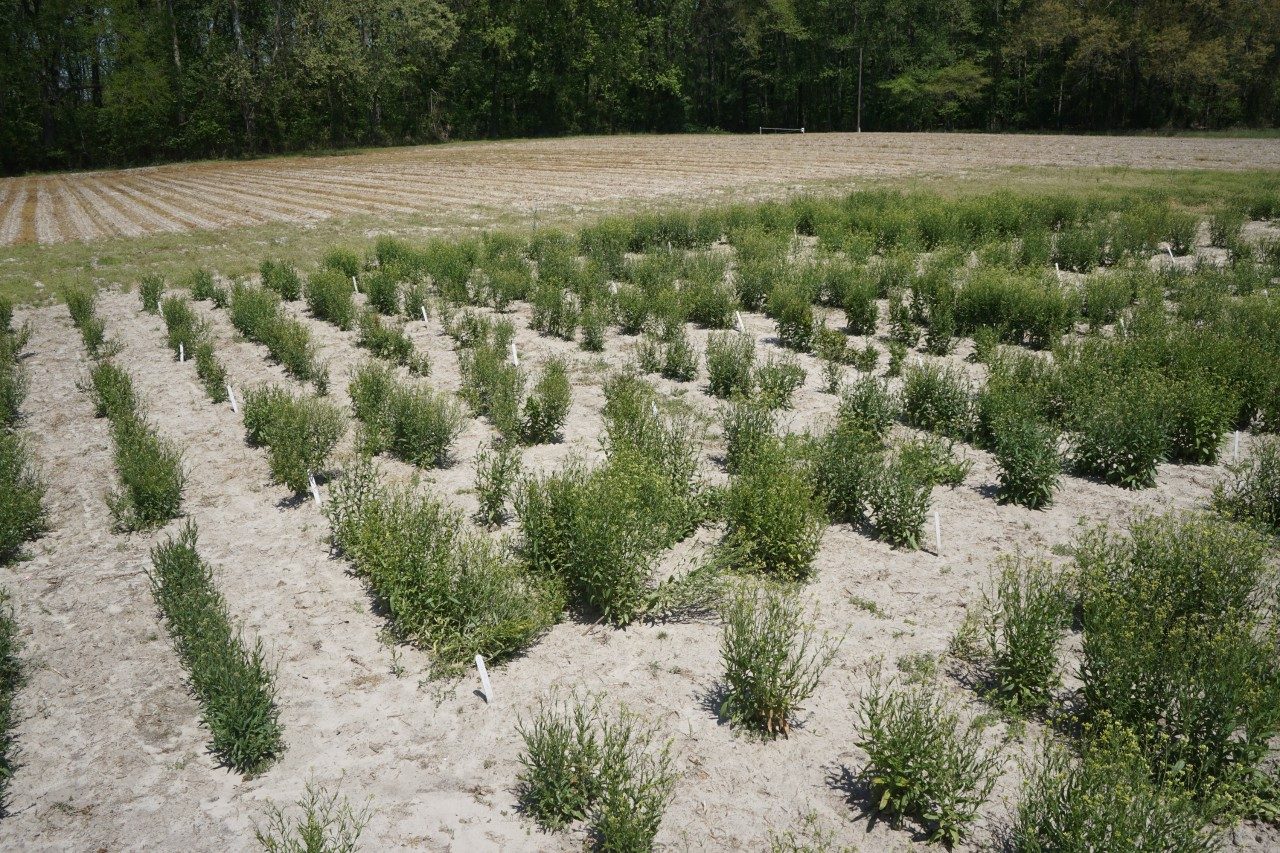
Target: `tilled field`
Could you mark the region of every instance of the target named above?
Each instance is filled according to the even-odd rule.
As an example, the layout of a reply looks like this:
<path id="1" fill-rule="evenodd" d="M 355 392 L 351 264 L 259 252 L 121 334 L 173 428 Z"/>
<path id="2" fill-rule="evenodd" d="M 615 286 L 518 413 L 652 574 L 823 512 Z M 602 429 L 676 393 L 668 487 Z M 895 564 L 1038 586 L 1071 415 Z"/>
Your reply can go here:
<path id="1" fill-rule="evenodd" d="M 1117 167 L 1175 169 L 1280 169 L 1280 145 L 1270 139 L 864 133 L 836 134 L 593 137 L 400 148 L 353 155 L 184 164 L 111 171 L 0 179 L 0 246 L 34 242 L 44 244 L 282 222 L 311 222 L 341 215 L 458 212 L 477 209 L 522 211 L 566 205 L 589 205 L 628 199 L 699 199 L 727 190 L 773 192 L 828 181 L 931 174 L 960 175 L 1014 166 Z"/>
<path id="2" fill-rule="evenodd" d="M 934 490 L 943 530 L 942 553 L 894 551 L 843 524 L 828 527 L 804 598 L 819 626 L 844 642 L 791 737 L 768 742 L 736 733 L 717 718 L 712 697 L 719 671 L 720 628 L 711 620 L 613 629 L 569 619 L 493 674 L 496 703 L 485 704 L 473 679 L 429 681 L 427 656 L 408 647 L 399 650 L 400 675 L 365 588 L 327 547 L 328 526 L 313 501 L 298 502 L 269 481 L 264 452 L 247 446 L 241 419 L 228 405 L 210 405 L 188 364 L 170 357 L 161 319 L 140 312 L 136 295 L 103 293 L 98 308 L 158 432 L 184 446 L 189 482 L 184 502 L 231 612 L 276 660 L 285 755 L 259 777 L 247 778 L 216 766 L 182 670 L 148 592 L 149 547 L 181 525 L 150 535 L 116 535 L 103 497 L 112 482 L 109 430 L 78 386 L 90 364 L 63 305 L 18 312 L 35 327 L 25 366 L 33 379 L 23 427 L 49 484 L 50 533 L 32 546 L 33 558 L 0 572 L 13 597 L 31 665 L 16 733 L 20 761 L 0 839 L 3 849 L 248 850 L 268 802 L 293 803 L 311 778 L 375 809 L 364 839 L 369 849 L 581 850 L 582 833 L 542 834 L 517 810 L 518 725 L 553 688 L 595 690 L 638 711 L 674 741 L 680 778 L 657 841 L 669 849 L 758 850 L 808 815 L 841 842 L 878 850 L 910 847 L 910 834 L 858 819 L 862 805 L 843 780 L 865 760 L 856 746 L 855 700 L 868 683 L 867 665 L 917 654 L 942 655 L 998 556 L 1020 548 L 1040 552 L 1071 541 L 1080 522 L 1118 521 L 1134 510 L 1202 507 L 1224 466 L 1161 465 L 1156 488 L 1133 492 L 1069 477 L 1049 512 L 996 504 L 992 494 L 997 469 L 986 452 L 965 448 L 974 465 L 962 486 Z M 514 314 L 521 360 L 532 368 L 556 354 L 570 361 L 574 401 L 562 442 L 524 452 L 525 471 L 549 471 L 575 455 L 599 460 L 603 377 L 628 359 L 633 339 L 609 332 L 603 356 L 534 332 L 525 305 Z M 452 466 L 424 473 L 390 460 L 380 463 L 393 478 L 425 477 L 441 497 L 471 513 L 476 453 L 495 436 L 486 422 L 473 418 L 455 446 Z M 236 389 L 269 380 L 300 389 L 259 347 L 238 337 L 223 312 L 199 303 Z M 332 370 L 334 398 L 347 405 L 346 376 L 364 357 L 349 333 L 315 320 L 295 305 L 288 310 L 309 326 Z M 431 386 L 455 392 L 462 384 L 452 343 L 435 317 L 408 326 L 415 345 L 432 359 Z M 835 398 L 821 392 L 819 363 L 803 355 L 808 378 L 786 420 L 791 431 L 819 428 L 834 410 Z M 1006 815 L 1026 738 L 1005 745 L 1006 769 L 974 840 L 984 844 Z M 660 391 L 713 414 L 704 374 L 694 384 L 655 380 Z M 1245 823 L 1233 836 L 1236 849 L 1275 849 L 1275 829 Z M 771 320 L 746 313 L 744 325 L 766 352 L 777 347 Z M 713 427 L 701 464 L 713 478 L 723 449 Z M 999 721 L 986 731 L 993 746 L 1009 734 Z M 984 709 L 971 693 L 954 689 L 976 715 Z M 693 561 L 703 541 L 667 560 Z M 964 365 L 969 343 L 948 360 Z M 694 343 L 704 349 L 708 333 L 694 330 Z"/>

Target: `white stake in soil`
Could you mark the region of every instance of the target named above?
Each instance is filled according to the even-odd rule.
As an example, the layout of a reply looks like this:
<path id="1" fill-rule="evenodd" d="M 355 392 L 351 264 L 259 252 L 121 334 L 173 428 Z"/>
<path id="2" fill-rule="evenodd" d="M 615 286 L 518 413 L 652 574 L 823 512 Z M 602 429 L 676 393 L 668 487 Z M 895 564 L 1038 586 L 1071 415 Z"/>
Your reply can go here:
<path id="1" fill-rule="evenodd" d="M 315 479 L 313 474 L 309 473 L 308 478 L 310 491 L 318 507 L 322 505 L 322 499 Z"/>
<path id="2" fill-rule="evenodd" d="M 486 704 L 493 704 L 494 700 L 491 684 L 483 658 L 477 653 L 475 660 L 479 675 Z"/>
<path id="3" fill-rule="evenodd" d="M 518 366 L 519 363 L 516 345 L 513 340 L 510 345 L 510 352 L 511 362 L 514 366 Z"/>
<path id="4" fill-rule="evenodd" d="M 353 288 L 356 293 L 360 292 L 358 285 L 356 276 L 352 276 L 352 280 Z"/>
<path id="5" fill-rule="evenodd" d="M 185 348 L 183 342 L 179 341 L 179 357 L 180 363 L 185 363 Z"/>
<path id="6" fill-rule="evenodd" d="M 940 518 L 939 514 L 936 510 L 933 514 L 934 515 L 935 529 L 935 541 L 937 553 L 941 555 L 941 545 Z"/>
<path id="7" fill-rule="evenodd" d="M 741 332 L 745 332 L 743 320 L 739 311 L 735 311 L 736 323 L 737 331 Z"/>
<path id="8" fill-rule="evenodd" d="M 1166 250 L 1167 252 L 1170 260 L 1173 261 L 1174 259 L 1174 255 L 1172 252 L 1171 247 L 1166 246 Z"/>
<path id="9" fill-rule="evenodd" d="M 1240 432 L 1235 430 L 1234 436 L 1233 457 L 1233 461 L 1238 461 L 1240 441 Z"/>
<path id="10" fill-rule="evenodd" d="M 428 316 L 426 311 L 425 306 L 420 306 L 421 313 L 422 317 L 424 323 L 428 321 Z"/>
<path id="11" fill-rule="evenodd" d="M 229 399 L 233 412 L 237 413 L 239 412 L 236 398 L 232 386 L 228 383 L 226 387 Z"/>

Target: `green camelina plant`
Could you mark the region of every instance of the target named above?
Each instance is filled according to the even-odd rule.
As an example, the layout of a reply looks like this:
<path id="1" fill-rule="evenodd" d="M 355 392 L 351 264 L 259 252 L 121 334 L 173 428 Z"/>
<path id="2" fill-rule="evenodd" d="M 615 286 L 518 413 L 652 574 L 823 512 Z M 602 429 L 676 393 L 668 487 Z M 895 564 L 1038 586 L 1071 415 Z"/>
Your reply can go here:
<path id="1" fill-rule="evenodd" d="M 16 767 L 13 752 L 17 719 L 15 712 L 16 695 L 24 680 L 23 664 L 20 655 L 22 649 L 19 637 L 19 630 L 8 592 L 0 587 L 0 814 L 8 814 L 8 786 Z"/>
<path id="2" fill-rule="evenodd" d="M 1070 605 L 1063 576 L 1049 562 L 1019 555 L 1000 557 L 991 587 L 985 592 L 980 612 L 985 642 L 985 662 L 989 669 L 990 695 L 1001 705 L 1016 712 L 1038 712 L 1048 706 L 1052 691 L 1060 682 L 1057 645 L 1070 616 Z"/>
<path id="3" fill-rule="evenodd" d="M 271 478 L 299 495 L 309 490 L 309 476 L 322 472 L 333 449 L 345 431 L 346 425 L 341 412 L 335 404 L 315 397 L 296 398 L 277 386 L 270 385 L 245 390 L 243 408 L 245 425 L 251 443 L 267 447 Z"/>
<path id="4" fill-rule="evenodd" d="M 900 688 L 884 681 L 877 670 L 859 708 L 860 747 L 869 757 L 858 777 L 868 786 L 872 812 L 886 814 L 897 824 L 906 816 L 921 823 L 930 840 L 952 846 L 966 838 L 979 809 L 993 786 L 1002 764 L 999 758 L 982 747 L 980 730 L 974 725 L 962 725 L 959 716 L 935 686 L 921 683 Z"/>
<path id="5" fill-rule="evenodd" d="M 404 327 L 384 320 L 380 314 L 370 309 L 360 313 L 357 340 L 357 345 L 368 350 L 378 357 L 397 364 L 409 365 L 413 357 L 413 344 L 405 332 Z"/>
<path id="6" fill-rule="evenodd" d="M 24 543 L 35 538 L 46 529 L 46 514 L 43 504 L 45 484 L 33 466 L 28 449 L 19 433 L 0 428 L 0 565 L 7 564 L 16 556 Z M 0 785 L 6 776 L 0 771 Z"/>
<path id="7" fill-rule="evenodd" d="M 756 730 L 766 737 L 787 736 L 800 706 L 815 690 L 821 675 L 836 653 L 839 645 L 819 636 L 811 625 L 806 623 L 800 602 L 794 594 L 779 589 L 744 587 L 729 599 L 724 608 L 721 655 L 724 671 L 724 693 L 720 708 L 721 715 L 736 725 Z"/>
<path id="8" fill-rule="evenodd" d="M 903 418 L 909 425 L 957 439 L 964 439 L 971 436 L 976 426 L 976 405 L 969 382 L 959 370 L 929 364 L 911 365 L 905 370 L 902 397 Z"/>
<path id="9" fill-rule="evenodd" d="M 302 284 L 297 269 L 287 262 L 264 259 L 260 266 L 260 274 L 262 286 L 275 292 L 285 301 L 295 301 L 299 299 L 302 293 Z"/>
<path id="10" fill-rule="evenodd" d="M 532 721 L 519 721 L 518 730 L 525 744 L 519 759 L 523 769 L 518 778 L 521 806 L 543 827 L 555 830 L 569 823 L 585 819 L 600 795 L 600 767 L 602 760 L 599 699 L 576 696 L 569 700 L 541 698 Z"/>
<path id="11" fill-rule="evenodd" d="M 1263 536 L 1215 515 L 1175 514 L 1135 519 L 1126 537 L 1099 528 L 1085 534 L 1074 550 L 1079 572 L 1080 621 L 1083 629 L 1081 676 L 1087 717 L 1107 717 L 1133 733 L 1156 778 L 1174 777 L 1201 802 L 1209 816 L 1249 814 L 1261 808 L 1258 771 L 1269 750 L 1267 743 L 1280 732 L 1280 662 L 1276 660 L 1274 628 L 1280 604 L 1275 594 L 1276 576 Z"/>
<path id="12" fill-rule="evenodd" d="M 1051 425 L 1033 418 L 1012 416 L 1002 419 L 995 425 L 994 453 L 999 469 L 1000 502 L 1017 504 L 1033 509 L 1041 509 L 1051 504 L 1061 475 L 1062 463 L 1058 448 L 1058 432 Z"/>
<path id="13" fill-rule="evenodd" d="M 172 442 L 158 436 L 150 426 L 135 416 L 129 415 L 116 418 L 111 426 L 115 450 L 115 463 L 120 480 L 120 489 L 108 495 L 108 505 L 118 528 L 127 531 L 145 530 L 158 526 L 180 515 L 182 493 L 186 484 L 180 449 Z"/>
<path id="14" fill-rule="evenodd" d="M 930 478 L 924 477 L 910 461 L 897 454 L 889 459 L 874 478 L 867 492 L 867 501 L 878 538 L 894 547 L 912 550 L 920 548 L 922 529 L 931 500 L 932 490 L 935 484 Z"/>
<path id="15" fill-rule="evenodd" d="M 168 630 L 190 679 L 192 691 L 201 703 L 202 718 L 212 735 L 211 750 L 228 765 L 244 773 L 257 773 L 283 751 L 282 731 L 275 699 L 274 673 L 268 664 L 260 640 L 247 646 L 240 631 L 231 624 L 224 599 L 214 585 L 212 570 L 197 553 L 197 528 L 189 521 L 176 538 L 152 547 L 150 577 L 153 597 L 165 618 Z"/>
<path id="16" fill-rule="evenodd" d="M 142 277 L 139 286 L 139 294 L 142 307 L 145 312 L 151 314 L 155 314 L 159 311 L 160 299 L 164 289 L 163 279 L 155 275 L 147 275 Z"/>
<path id="17" fill-rule="evenodd" d="M 507 516 L 506 505 L 513 493 L 515 483 L 520 473 L 520 453 L 517 447 L 507 442 L 501 442 L 480 452 L 476 458 L 476 490 L 479 502 L 478 519 L 486 525 L 493 526 L 502 524 Z"/>
<path id="18" fill-rule="evenodd" d="M 709 335 L 705 358 L 709 379 L 710 392 L 714 397 L 729 398 L 736 396 L 750 396 L 753 386 L 752 369 L 755 357 L 755 340 L 748 335 L 736 332 L 726 332 Z"/>
<path id="19" fill-rule="evenodd" d="M 598 699 L 575 697 L 570 700 L 542 700 L 532 722 L 521 721 L 519 730 L 526 746 L 519 759 L 523 767 L 519 780 L 522 806 L 543 826 L 554 830 L 574 821 L 587 819 L 596 850 L 631 853 L 650 850 L 676 781 L 670 742 L 658 743 L 656 730 L 623 708 L 614 719 L 601 714 Z"/>
<path id="20" fill-rule="evenodd" d="M 213 343 L 206 339 L 199 341 L 196 345 L 194 354 L 196 365 L 197 376 L 201 381 L 211 401 L 215 403 L 219 403 L 228 401 L 227 376 L 225 368 L 218 359 L 215 352 Z"/>
<path id="21" fill-rule="evenodd" d="M 331 323 L 341 329 L 350 329 L 356 317 L 356 308 L 353 295 L 354 291 L 351 277 L 333 268 L 324 268 L 308 277 L 305 290 L 307 307 L 315 317 Z"/>
<path id="22" fill-rule="evenodd" d="M 544 363 L 539 379 L 524 403 L 521 425 L 521 439 L 529 445 L 554 441 L 566 421 L 572 398 L 571 387 L 564 359 L 554 358 Z"/>
<path id="23" fill-rule="evenodd" d="M 324 511 L 330 522 L 333 542 L 385 607 L 398 635 L 431 652 L 435 673 L 455 672 L 478 654 L 492 662 L 520 652 L 556 621 L 564 605 L 557 584 L 531 577 L 486 535 L 470 530 L 460 513 L 427 494 L 419 494 L 410 487 L 383 486 L 371 461 L 361 461 L 349 467 L 330 488 Z"/>
<path id="24" fill-rule="evenodd" d="M 274 803 L 268 807 L 266 824 L 254 828 L 255 838 L 265 853 L 357 853 L 361 834 L 372 816 L 371 809 L 367 806 L 357 809 L 335 789 L 332 794 L 327 792 L 315 782 L 309 781 L 297 806 L 301 813 L 297 818 L 290 818 Z"/>
<path id="25" fill-rule="evenodd" d="M 1027 764 L 1021 798 L 1008 834 L 1009 848 L 1026 853 L 1087 853 L 1091 851 L 1132 851 L 1136 853 L 1205 853 L 1219 848 L 1219 828 L 1206 824 L 1202 809 L 1174 779 L 1162 784 L 1152 779 L 1152 771 L 1132 733 L 1120 726 L 1104 722 L 1088 727 L 1080 754 L 1046 738 L 1040 755 Z"/>
<path id="26" fill-rule="evenodd" d="M 1215 487 L 1213 508 L 1237 520 L 1258 526 L 1274 535 L 1280 535 L 1280 437 L 1256 437 L 1245 459 L 1231 466 L 1229 479 Z"/>
<path id="27" fill-rule="evenodd" d="M 91 370 L 89 384 L 83 389 L 89 391 L 93 399 L 96 417 L 105 417 L 113 421 L 133 416 L 137 409 L 137 402 L 133 391 L 131 378 L 128 373 L 111 362 L 105 361 L 96 364 Z"/>
<path id="28" fill-rule="evenodd" d="M 773 443 L 755 455 L 751 463 L 732 480 L 725 501 L 726 532 L 723 546 L 736 560 L 743 570 L 763 573 L 781 579 L 791 580 L 809 577 L 826 522 L 824 502 L 817 493 L 811 474 L 798 460 L 791 458 L 784 449 Z"/>
<path id="29" fill-rule="evenodd" d="M 1115 386 L 1098 388 L 1087 404 L 1072 411 L 1069 418 L 1073 433 L 1072 461 L 1078 472 L 1098 477 L 1108 483 L 1131 489 L 1148 488 L 1155 484 L 1157 464 L 1164 459 L 1168 442 L 1166 424 L 1162 415 L 1163 397 L 1159 388 L 1152 387 L 1143 379 L 1138 378 Z"/>
<path id="30" fill-rule="evenodd" d="M 787 409 L 791 407 L 791 400 L 796 390 L 803 386 L 806 375 L 797 358 L 788 352 L 776 356 L 771 354 L 764 364 L 756 369 L 753 380 L 758 390 L 758 399 L 761 405 L 771 409 Z"/>
<path id="31" fill-rule="evenodd" d="M 777 440 L 775 435 L 776 417 L 773 411 L 754 400 L 735 399 L 722 408 L 722 425 L 726 449 L 725 460 L 726 468 L 732 475 L 748 470 L 757 455 Z"/>

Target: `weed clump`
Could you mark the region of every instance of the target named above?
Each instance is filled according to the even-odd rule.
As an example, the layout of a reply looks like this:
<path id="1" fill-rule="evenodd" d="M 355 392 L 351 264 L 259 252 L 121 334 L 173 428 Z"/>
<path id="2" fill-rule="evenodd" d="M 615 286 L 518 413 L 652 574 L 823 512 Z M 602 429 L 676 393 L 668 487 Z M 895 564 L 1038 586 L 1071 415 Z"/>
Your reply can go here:
<path id="1" fill-rule="evenodd" d="M 211 750 L 228 765 L 244 773 L 257 773 L 283 751 L 282 731 L 275 699 L 274 673 L 268 663 L 260 640 L 247 646 L 241 631 L 232 626 L 225 601 L 214 585 L 212 569 L 197 554 L 197 528 L 190 521 L 177 536 L 151 548 L 151 589 L 200 704 L 203 721 L 212 734 Z"/>
<path id="2" fill-rule="evenodd" d="M 351 277 L 333 268 L 326 268 L 313 273 L 307 280 L 305 292 L 307 306 L 313 316 L 326 321 L 344 330 L 351 328 L 356 318 L 356 308 L 353 295 L 354 291 Z"/>
<path id="3" fill-rule="evenodd" d="M 284 301 L 296 301 L 302 296 L 302 285 L 300 277 L 295 267 L 287 262 L 267 259 L 260 264 L 260 274 L 262 286 L 277 293 Z"/>
<path id="4" fill-rule="evenodd" d="M 711 392 L 715 397 L 726 398 L 750 395 L 754 386 L 753 371 L 755 356 L 755 341 L 750 336 L 735 332 L 726 332 L 709 336 L 705 357 Z"/>

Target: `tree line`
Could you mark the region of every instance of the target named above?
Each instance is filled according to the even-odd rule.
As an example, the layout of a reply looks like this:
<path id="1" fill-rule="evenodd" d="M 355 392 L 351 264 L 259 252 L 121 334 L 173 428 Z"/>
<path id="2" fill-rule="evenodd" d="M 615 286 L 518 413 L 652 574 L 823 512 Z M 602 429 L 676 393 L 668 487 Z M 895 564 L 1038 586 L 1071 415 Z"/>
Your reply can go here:
<path id="1" fill-rule="evenodd" d="M 1280 114 L 1280 0 L 98 0 L 4 0 L 0 8 L 0 171 L 20 171 L 452 139 L 633 131 L 754 130 L 760 125 L 833 130 L 864 130 L 979 129 L 1115 130 L 1174 127 L 1273 126 Z"/>

